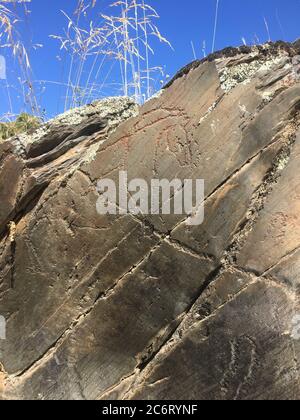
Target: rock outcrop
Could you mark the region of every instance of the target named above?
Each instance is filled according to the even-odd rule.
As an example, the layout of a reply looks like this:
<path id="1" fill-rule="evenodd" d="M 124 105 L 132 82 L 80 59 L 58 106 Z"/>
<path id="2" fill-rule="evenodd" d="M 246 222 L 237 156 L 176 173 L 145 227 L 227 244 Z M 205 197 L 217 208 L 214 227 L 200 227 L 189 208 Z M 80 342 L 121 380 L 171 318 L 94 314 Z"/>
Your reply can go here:
<path id="1" fill-rule="evenodd" d="M 16 138 L 0 144 L 0 313 L 6 320 L 6 340 L 0 340 L 0 392 L 3 399 L 29 399 L 299 399 L 300 327 L 299 287 L 300 283 L 300 45 L 279 43 L 253 48 L 228 49 L 185 68 L 172 80 L 159 97 L 147 102 L 138 112 L 132 101 L 120 99 L 116 111 L 102 113 L 101 102 L 96 111 L 79 119 L 61 117 L 30 137 Z M 205 179 L 205 220 L 201 226 L 189 226 L 182 215 L 165 216 L 99 215 L 96 210 L 97 181 L 104 178 L 117 179 L 120 170 L 126 170 L 130 179 Z"/>

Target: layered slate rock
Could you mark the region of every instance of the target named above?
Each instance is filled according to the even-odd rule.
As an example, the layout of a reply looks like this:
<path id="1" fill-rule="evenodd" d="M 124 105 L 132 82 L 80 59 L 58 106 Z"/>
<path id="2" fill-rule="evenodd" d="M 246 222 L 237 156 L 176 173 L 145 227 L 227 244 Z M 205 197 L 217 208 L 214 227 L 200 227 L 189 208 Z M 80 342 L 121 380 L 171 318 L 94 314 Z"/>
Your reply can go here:
<path id="1" fill-rule="evenodd" d="M 1 144 L 0 171 L 1 198 L 0 209 L 0 313 L 7 319 L 7 339 L 0 342 L 0 390 L 2 398 L 16 399 L 298 399 L 300 395 L 299 369 L 300 343 L 296 322 L 300 313 L 299 297 L 300 197 L 299 160 L 300 144 L 299 113 L 300 107 L 299 46 L 278 43 L 254 48 L 228 49 L 182 70 L 158 97 L 146 103 L 137 116 L 112 124 L 92 114 L 86 121 L 59 121 L 63 128 L 51 127 L 31 141 L 14 139 Z M 117 180 L 120 171 L 128 171 L 128 179 L 205 179 L 205 220 L 201 226 L 190 226 L 188 215 L 99 215 L 96 210 L 98 180 L 108 177 Z"/>

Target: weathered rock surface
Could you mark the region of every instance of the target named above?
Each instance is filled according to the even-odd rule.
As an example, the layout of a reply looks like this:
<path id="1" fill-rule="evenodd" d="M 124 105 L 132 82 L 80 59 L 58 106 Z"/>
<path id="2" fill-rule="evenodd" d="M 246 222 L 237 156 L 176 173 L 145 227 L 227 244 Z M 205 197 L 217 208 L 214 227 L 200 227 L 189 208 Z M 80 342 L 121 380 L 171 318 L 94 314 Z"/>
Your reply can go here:
<path id="1" fill-rule="evenodd" d="M 75 122 L 61 120 L 30 140 L 14 139 L 0 144 L 0 314 L 7 319 L 7 339 L 0 341 L 0 393 L 4 399 L 300 399 L 300 343 L 294 321 L 300 313 L 299 291 L 300 279 L 300 117 L 300 45 L 273 44 L 257 48 L 228 49 L 202 62 L 196 62 L 181 71 L 160 96 L 144 105 L 137 116 L 121 122 L 137 112 L 133 104 L 123 103 L 126 116 L 116 120 L 97 115 Z M 104 178 L 118 179 L 119 170 L 127 170 L 130 178 L 206 179 L 205 222 L 199 226 L 189 226 L 184 216 L 100 216 L 96 211 L 96 182 Z"/>

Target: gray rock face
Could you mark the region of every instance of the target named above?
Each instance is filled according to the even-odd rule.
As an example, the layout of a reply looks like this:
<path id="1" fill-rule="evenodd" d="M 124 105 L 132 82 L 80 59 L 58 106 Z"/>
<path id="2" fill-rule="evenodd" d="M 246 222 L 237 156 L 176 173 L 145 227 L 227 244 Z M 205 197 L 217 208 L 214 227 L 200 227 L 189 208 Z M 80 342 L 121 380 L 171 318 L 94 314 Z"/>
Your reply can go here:
<path id="1" fill-rule="evenodd" d="M 300 283 L 300 131 L 299 127 L 300 95 L 298 45 L 276 44 L 254 48 L 230 49 L 183 69 L 160 96 L 145 104 L 138 115 L 110 129 L 106 117 L 92 115 L 86 119 L 53 125 L 35 139 L 25 142 L 14 139 L 0 144 L 0 314 L 6 318 L 7 339 L 0 341 L 0 392 L 3 399 L 223 399 L 299 399 L 300 319 L 299 287 Z M 96 182 L 104 178 L 118 179 L 119 170 L 126 170 L 130 179 L 141 178 L 149 182 L 153 178 L 206 179 L 205 220 L 201 226 L 188 226 L 186 216 L 167 216 L 99 215 L 96 210 Z M 130 112 L 137 113 L 132 103 Z"/>

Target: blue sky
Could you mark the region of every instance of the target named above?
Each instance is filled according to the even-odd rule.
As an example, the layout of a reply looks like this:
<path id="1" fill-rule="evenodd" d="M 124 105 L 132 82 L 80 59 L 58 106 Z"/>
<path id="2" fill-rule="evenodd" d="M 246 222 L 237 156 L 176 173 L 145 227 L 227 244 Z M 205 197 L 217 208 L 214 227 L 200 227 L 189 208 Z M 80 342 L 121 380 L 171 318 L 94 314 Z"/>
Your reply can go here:
<path id="1" fill-rule="evenodd" d="M 39 102 L 47 117 L 51 117 L 64 109 L 64 88 L 54 83 L 66 81 L 66 75 L 68 68 L 68 61 L 63 53 L 60 62 L 57 58 L 59 51 L 59 45 L 57 41 L 49 38 L 49 34 L 61 34 L 63 29 L 66 25 L 66 20 L 61 12 L 62 8 L 70 17 L 78 0 L 32 0 L 27 6 L 31 11 L 30 15 L 24 17 L 22 6 L 17 6 L 17 12 L 23 20 L 19 25 L 19 33 L 30 54 L 30 59 Z M 148 0 L 149 4 L 154 6 L 160 15 L 159 27 L 162 33 L 172 44 L 174 51 L 167 46 L 154 41 L 155 56 L 151 58 L 151 66 L 162 65 L 166 74 L 171 76 L 181 67 L 193 60 L 194 56 L 191 44 L 193 40 L 197 57 L 202 58 L 203 54 L 202 47 L 205 40 L 207 53 L 211 52 L 215 18 L 216 0 Z M 292 41 L 299 37 L 300 0 L 220 0 L 218 22 L 216 36 L 216 50 L 229 46 L 241 45 L 243 37 L 248 44 L 254 43 L 255 39 L 264 42 L 268 40 L 268 33 L 265 25 L 264 18 L 268 23 L 270 34 L 272 40 L 282 39 Z M 4 56 L 7 62 L 7 76 L 10 89 L 13 112 L 18 114 L 24 107 L 17 81 L 17 64 L 12 60 L 10 51 L 3 48 L 0 54 Z M 9 111 L 6 82 L 0 79 L 0 93 L 3 98 L 0 103 L 0 115 Z M 108 0 L 98 0 L 98 8 L 92 11 L 90 17 L 95 21 L 99 21 L 98 12 L 109 13 Z M 117 93 L 109 86 L 101 92 L 100 96 Z M 111 82 L 117 82 L 119 75 L 116 68 L 111 74 Z M 33 44 L 43 44 L 43 48 L 32 49 Z M 39 83 L 42 79 L 48 82 L 43 84 Z"/>

